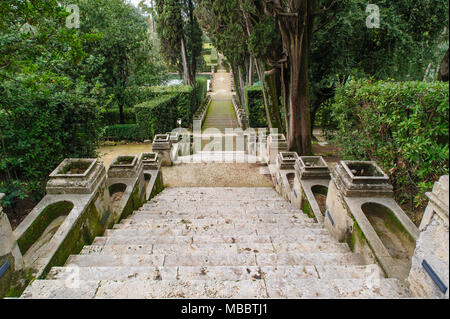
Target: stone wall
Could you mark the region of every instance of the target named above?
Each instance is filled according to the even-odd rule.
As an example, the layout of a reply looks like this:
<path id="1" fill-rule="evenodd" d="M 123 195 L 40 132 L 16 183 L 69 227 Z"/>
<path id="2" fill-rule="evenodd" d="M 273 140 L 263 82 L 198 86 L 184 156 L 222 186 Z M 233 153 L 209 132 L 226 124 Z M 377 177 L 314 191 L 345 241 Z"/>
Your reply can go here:
<path id="1" fill-rule="evenodd" d="M 427 194 L 430 200 L 419 228 L 421 232 L 416 245 L 416 249 L 413 257 L 411 270 L 408 279 L 411 291 L 419 298 L 449 298 L 449 293 L 448 289 L 449 283 L 449 177 L 448 175 L 441 178 L 435 185 L 432 192 Z"/>
<path id="2" fill-rule="evenodd" d="M 20 289 L 20 287 L 25 285 L 25 282 L 21 282 L 22 277 L 24 277 L 24 265 L 22 256 L 19 249 L 7 216 L 3 211 L 2 207 L 0 205 L 0 298 L 1 298 L 9 294 L 11 289 Z M 4 195 L 5 194 L 0 194 L 0 201 Z M 15 285 L 19 288 L 14 288 Z"/>

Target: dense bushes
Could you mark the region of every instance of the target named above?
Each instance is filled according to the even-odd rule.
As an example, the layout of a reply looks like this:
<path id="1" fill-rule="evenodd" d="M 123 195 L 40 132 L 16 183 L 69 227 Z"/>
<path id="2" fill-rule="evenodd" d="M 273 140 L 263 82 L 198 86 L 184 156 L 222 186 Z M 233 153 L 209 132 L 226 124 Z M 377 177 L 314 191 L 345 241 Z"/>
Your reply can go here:
<path id="1" fill-rule="evenodd" d="M 111 139 L 117 141 L 123 140 L 132 141 L 141 141 L 145 139 L 145 136 L 143 135 L 139 125 L 135 124 L 121 124 L 115 125 L 105 127 L 104 138 Z"/>
<path id="2" fill-rule="evenodd" d="M 167 95 L 143 103 L 135 106 L 136 118 L 142 134 L 145 138 L 151 138 L 155 136 L 155 134 L 162 134 L 170 131 L 176 127 L 178 117 L 176 105 L 178 97 L 177 95 Z"/>
<path id="3" fill-rule="evenodd" d="M 0 177 L 2 181 L 20 180 L 29 192 L 41 192 L 49 174 L 64 158 L 73 157 L 91 157 L 95 155 L 99 133 L 98 112 L 95 106 L 95 100 L 90 98 L 84 83 L 72 83 L 66 78 L 40 74 L 33 76 L 22 76 L 23 82 L 13 81 L 5 81 L 0 84 L 0 130 L 2 142 L 0 148 Z"/>
<path id="4" fill-rule="evenodd" d="M 196 89 L 189 86 L 134 88 L 134 99 L 139 102 L 134 108 L 136 119 L 136 123 L 140 126 L 141 132 L 143 138 L 151 138 L 156 134 L 166 133 L 176 128 L 178 119 L 182 119 L 182 126 L 187 127 L 192 122 L 193 115 L 206 95 L 207 91 L 206 79 L 198 77 L 197 82 Z"/>
<path id="5" fill-rule="evenodd" d="M 424 203 L 424 193 L 432 188 L 433 183 L 442 175 L 448 174 L 449 142 L 449 85 L 442 83 L 410 82 L 382 82 L 374 83 L 360 81 L 338 88 L 335 103 L 333 107 L 333 114 L 338 124 L 336 138 L 348 159 L 368 159 L 375 160 L 389 174 L 396 191 L 397 199 L 412 204 L 420 205 Z"/>
<path id="6" fill-rule="evenodd" d="M 246 110 L 248 115 L 250 127 L 256 128 L 261 127 L 267 127 L 267 123 L 266 114 L 264 103 L 262 87 L 260 86 L 249 86 L 245 88 L 245 92 Z"/>
<path id="7" fill-rule="evenodd" d="M 108 109 L 103 109 L 100 111 L 102 127 L 114 125 L 116 125 L 121 122 L 120 121 L 120 113 L 119 108 L 112 108 Z M 136 124 L 136 119 L 135 115 L 134 108 L 125 108 L 124 111 L 125 124 Z"/>

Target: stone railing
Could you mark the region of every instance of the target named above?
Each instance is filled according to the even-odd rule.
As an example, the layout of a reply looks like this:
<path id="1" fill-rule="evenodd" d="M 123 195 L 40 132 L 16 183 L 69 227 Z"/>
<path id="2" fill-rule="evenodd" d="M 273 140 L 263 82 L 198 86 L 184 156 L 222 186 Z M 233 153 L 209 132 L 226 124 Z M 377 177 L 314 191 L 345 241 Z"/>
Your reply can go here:
<path id="1" fill-rule="evenodd" d="M 3 211 L 2 207 L 0 205 L 0 299 L 8 295 L 11 289 L 24 289 L 25 282 L 21 282 L 24 275 L 24 262 L 15 237 L 10 224 L 8 217 Z M 5 194 L 0 194 L 0 202 L 4 195 Z"/>
<path id="2" fill-rule="evenodd" d="M 359 253 L 367 263 L 375 263 L 379 264 L 387 276 L 406 280 L 409 274 L 416 241 L 419 237 L 419 231 L 402 209 L 393 198 L 393 188 L 384 172 L 373 162 L 363 162 L 341 161 L 334 169 L 331 174 L 327 164 L 322 157 L 297 157 L 296 153 L 281 151 L 271 145 L 284 140 L 282 135 L 269 135 L 267 148 L 269 155 L 269 168 L 275 187 L 280 194 L 307 215 L 325 226 L 337 240 L 348 243 L 353 252 Z M 425 214 L 423 225 L 426 225 L 431 220 L 439 218 L 447 221 L 447 233 L 440 232 L 448 238 L 448 205 L 446 213 Z M 443 286 L 448 286 L 448 272 L 442 274 L 442 264 L 429 257 L 442 278 Z M 448 246 L 442 251 L 447 251 L 447 269 L 448 267 Z M 437 197 L 430 193 L 430 202 Z M 275 161 L 273 159 L 274 151 L 278 152 Z M 435 207 L 433 211 L 440 211 Z"/>
<path id="3" fill-rule="evenodd" d="M 236 95 L 233 95 L 232 97 L 232 101 L 239 124 L 242 129 L 245 130 L 249 127 L 249 123 L 248 119 L 247 114 L 244 108 L 238 103 Z"/>
<path id="4" fill-rule="evenodd" d="M 211 103 L 211 97 L 209 94 L 201 104 L 195 113 L 193 117 L 193 121 L 200 121 L 201 124 L 200 127 L 202 126 Z"/>
<path id="5" fill-rule="evenodd" d="M 449 292 L 448 288 L 449 284 L 449 175 L 440 178 L 433 188 L 432 192 L 428 193 L 429 203 L 426 209 L 419 229 L 421 233 L 417 242 L 414 255 L 412 261 L 412 265 L 408 280 L 410 284 L 410 288 L 414 295 L 421 298 L 449 298 Z"/>
<path id="6" fill-rule="evenodd" d="M 23 256 L 24 266 L 31 271 L 34 277 L 43 279 L 52 266 L 63 266 L 70 255 L 78 253 L 82 246 L 91 244 L 95 237 L 102 235 L 106 229 L 111 227 L 140 207 L 145 201 L 161 191 L 163 186 L 159 159 L 156 154 L 149 156 L 143 155 L 139 156 L 118 156 L 113 162 L 108 171 L 97 159 L 66 159 L 51 173 L 47 188 L 47 194 L 36 206 L 19 226 L 14 230 L 12 238 L 17 241 L 18 250 L 16 256 Z M 3 221 L 1 235 L 9 233 L 3 229 Z"/>

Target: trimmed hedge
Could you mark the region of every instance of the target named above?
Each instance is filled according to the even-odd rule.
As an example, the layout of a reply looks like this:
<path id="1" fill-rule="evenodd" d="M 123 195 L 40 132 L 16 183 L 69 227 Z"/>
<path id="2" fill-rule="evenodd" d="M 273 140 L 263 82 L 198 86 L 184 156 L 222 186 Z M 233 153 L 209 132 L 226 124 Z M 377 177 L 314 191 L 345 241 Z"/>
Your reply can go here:
<path id="1" fill-rule="evenodd" d="M 135 124 L 121 124 L 117 125 L 107 126 L 104 133 L 105 138 L 111 139 L 117 141 L 125 140 L 132 141 L 141 141 L 145 139 L 145 137 L 141 130 L 139 125 Z"/>
<path id="2" fill-rule="evenodd" d="M 135 97 L 137 101 L 147 97 L 150 99 L 137 104 L 134 109 L 137 123 L 140 127 L 141 133 L 145 138 L 152 138 L 156 134 L 162 134 L 171 131 L 177 127 L 177 120 L 182 119 L 182 126 L 187 127 L 192 121 L 193 115 L 200 105 L 202 101 L 206 96 L 207 90 L 207 79 L 198 77 L 195 91 L 191 86 L 160 87 L 146 88 L 137 88 Z"/>
<path id="3" fill-rule="evenodd" d="M 333 114 L 338 124 L 336 138 L 344 153 L 346 159 L 365 160 L 375 160 L 389 176 L 394 187 L 397 199 L 403 203 L 407 202 L 419 206 L 426 203 L 425 192 L 430 191 L 434 183 L 442 175 L 449 174 L 449 83 L 403 82 L 382 82 L 372 83 L 368 81 L 357 81 L 338 88 L 333 109 Z"/>
<path id="4" fill-rule="evenodd" d="M 246 86 L 245 89 L 245 97 L 246 109 L 248 116 L 249 122 L 249 126 L 253 128 L 268 127 L 266 116 L 266 110 L 265 110 L 263 94 L 261 86 Z"/>
<path id="5" fill-rule="evenodd" d="M 102 126 L 109 126 L 116 125 L 120 123 L 120 113 L 119 108 L 111 108 L 109 109 L 101 109 L 100 113 L 101 117 L 101 122 Z M 135 113 L 133 108 L 125 108 L 124 110 L 125 124 L 136 124 L 136 118 Z"/>
<path id="6" fill-rule="evenodd" d="M 176 127 L 178 116 L 176 105 L 178 99 L 178 95 L 167 95 L 135 106 L 136 117 L 142 136 L 152 139 L 156 134 L 163 134 L 171 131 Z"/>

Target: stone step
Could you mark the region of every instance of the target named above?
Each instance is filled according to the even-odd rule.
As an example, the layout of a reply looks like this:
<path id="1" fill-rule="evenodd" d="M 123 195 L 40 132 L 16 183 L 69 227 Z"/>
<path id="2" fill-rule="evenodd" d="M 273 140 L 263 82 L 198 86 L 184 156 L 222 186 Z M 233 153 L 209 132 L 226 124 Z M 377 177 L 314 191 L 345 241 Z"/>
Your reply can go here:
<path id="1" fill-rule="evenodd" d="M 228 193 L 202 194 L 185 194 L 169 195 L 164 193 L 161 195 L 156 197 L 149 201 L 149 203 L 159 203 L 166 202 L 170 203 L 177 202 L 190 202 L 211 201 L 219 203 L 232 201 L 235 202 L 259 202 L 274 201 L 281 202 L 285 200 L 276 193 L 252 193 L 244 194 L 232 193 L 226 194 Z"/>
<path id="2" fill-rule="evenodd" d="M 248 201 L 232 201 L 226 200 L 222 201 L 208 200 L 201 200 L 197 202 L 187 201 L 165 202 L 151 202 L 144 204 L 140 210 L 148 210 L 163 209 L 167 210 L 180 209 L 205 208 L 208 207 L 208 209 L 223 209 L 224 207 L 231 208 L 245 208 L 257 210 L 268 209 L 296 209 L 291 204 L 283 200 L 279 201 L 259 201 L 255 202 L 250 200 Z"/>
<path id="3" fill-rule="evenodd" d="M 407 288 L 396 279 L 366 280 L 368 279 L 318 279 L 312 278 L 310 279 L 300 280 L 278 279 L 273 280 L 269 279 L 265 281 L 269 297 L 271 298 L 308 299 L 333 299 L 337 298 L 348 299 L 397 299 L 410 297 Z"/>
<path id="4" fill-rule="evenodd" d="M 407 290 L 397 279 L 381 279 L 378 284 L 373 284 L 369 281 L 364 279 L 323 279 L 309 278 L 311 279 L 289 280 L 278 279 L 272 280 L 250 280 L 232 281 L 210 280 L 155 280 L 151 281 L 135 280 L 124 280 L 80 281 L 71 283 L 63 280 L 38 280 L 25 290 L 21 298 L 32 298 L 83 299 L 94 298 L 98 299 L 117 298 L 125 299 L 176 298 L 237 298 L 242 299 L 281 298 L 381 298 L 397 299 L 410 297 Z"/>
<path id="5" fill-rule="evenodd" d="M 68 286 L 67 282 L 59 280 L 40 280 L 34 282 L 31 286 L 27 288 L 21 298 L 71 299 L 148 299 L 155 298 L 159 299 L 186 298 L 221 298 L 228 299 L 233 298 L 246 299 L 267 298 L 267 294 L 263 280 L 229 281 L 209 281 L 205 280 L 191 281 L 182 281 L 178 280 L 170 281 L 145 281 L 137 280 L 115 281 L 80 281 L 77 286 Z"/>
<path id="6" fill-rule="evenodd" d="M 267 216 L 248 218 L 225 218 L 219 217 L 197 218 L 191 218 L 163 217 L 152 216 L 147 214 L 136 214 L 134 216 L 124 220 L 119 224 L 115 225 L 115 228 L 126 228 L 123 226 L 148 226 L 158 224 L 174 224 L 197 225 L 208 225 L 213 224 L 217 225 L 224 224 L 231 224 L 256 223 L 260 224 L 264 223 L 271 224 L 287 223 L 298 224 L 316 224 L 315 220 L 298 215 L 292 216 L 293 215 L 277 216 Z"/>
<path id="7" fill-rule="evenodd" d="M 254 266 L 226 266 L 204 267 L 175 266 L 173 267 L 150 267 L 148 266 L 138 267 L 54 267 L 48 274 L 47 279 L 68 281 L 73 280 L 93 281 L 104 280 L 127 280 L 129 279 L 150 281 L 156 280 L 253 280 L 261 278 L 265 279 L 286 278 L 293 280 L 313 278 L 322 279 L 370 279 L 375 277 L 382 272 L 379 267 L 375 265 L 363 266 L 336 266 L 332 265 L 312 266 L 301 266 L 268 266 L 264 267 Z"/>
<path id="8" fill-rule="evenodd" d="M 174 196 L 179 197 L 185 196 L 214 197 L 219 195 L 222 196 L 234 196 L 238 195 L 261 196 L 269 196 L 273 198 L 278 197 L 278 194 L 274 188 L 263 187 L 259 188 L 210 188 L 195 187 L 191 188 L 167 188 L 161 193 L 155 197 L 155 199 Z"/>
<path id="9" fill-rule="evenodd" d="M 164 244 L 189 244 L 193 243 L 197 244 L 208 243 L 212 244 L 217 243 L 280 243 L 313 242 L 319 242 L 323 244 L 332 243 L 336 242 L 330 235 L 322 231 L 318 233 L 314 231 L 310 232 L 299 232 L 289 235 L 281 235 L 276 237 L 272 237 L 267 235 L 261 235 L 239 236 L 234 235 L 230 236 L 201 236 L 197 235 L 183 236 L 151 236 L 139 237 L 133 236 L 97 237 L 92 244 L 95 245 L 141 245 Z"/>
<path id="10" fill-rule="evenodd" d="M 307 215 L 298 210 L 290 210 L 254 211 L 247 211 L 244 209 L 232 210 L 225 208 L 212 210 L 204 209 L 188 209 L 166 210 L 142 211 L 136 211 L 130 218 L 132 221 L 136 217 L 139 219 L 164 218 L 177 218 L 184 219 L 188 218 L 193 219 L 202 219 L 214 217 L 215 218 L 229 219 L 250 218 L 262 218 L 293 217 L 295 216 L 299 219 L 308 219 Z"/>
<path id="11" fill-rule="evenodd" d="M 121 255 L 128 254 L 142 255 L 149 254 L 167 254 L 190 253 L 204 253 L 208 254 L 219 253 L 223 253 L 238 254 L 243 252 L 266 253 L 301 253 L 324 252 L 345 253 L 350 251 L 346 244 L 336 243 L 329 243 L 325 244 L 319 243 L 300 243 L 292 244 L 288 243 L 276 244 L 268 243 L 262 244 L 258 243 L 240 244 L 214 244 L 210 243 L 198 244 L 188 244 L 178 243 L 176 244 L 135 245 L 99 245 L 85 246 L 80 254 L 82 255 L 94 253 L 111 254 Z"/>
<path id="12" fill-rule="evenodd" d="M 239 219 L 235 220 L 227 219 L 191 220 L 187 218 L 185 219 L 171 221 L 171 220 L 155 222 L 152 220 L 145 220 L 141 222 L 134 220 L 130 220 L 130 223 L 126 224 L 118 224 L 113 227 L 114 230 L 124 230 L 126 229 L 141 230 L 170 229 L 174 230 L 179 229 L 192 229 L 221 228 L 226 229 L 230 228 L 239 229 L 247 227 L 249 224 L 258 228 L 275 227 L 284 229 L 295 228 L 303 228 L 320 229 L 324 227 L 322 225 L 297 219 L 289 219 L 271 222 L 267 221 L 261 221 L 258 219 L 251 220 L 247 219 Z"/>
<path id="13" fill-rule="evenodd" d="M 288 226 L 268 225 L 250 225 L 248 224 L 238 228 L 233 225 L 223 225 L 199 227 L 193 227 L 186 225 L 183 227 L 174 228 L 166 227 L 157 228 L 149 230 L 141 229 L 117 229 L 107 230 L 104 235 L 106 237 L 112 237 L 116 236 L 125 237 L 133 237 L 174 236 L 190 236 L 199 235 L 218 236 L 225 236 L 229 237 L 236 236 L 261 235 L 267 235 L 271 236 L 296 234 L 300 232 L 307 232 L 319 234 L 327 234 L 327 230 L 318 225 L 305 226 L 303 225 Z"/>
<path id="14" fill-rule="evenodd" d="M 86 255 L 71 255 L 65 265 L 75 265 L 80 267 L 119 266 L 209 266 L 272 266 L 319 265 L 361 265 L 363 263 L 360 257 L 351 253 L 330 253 L 326 252 L 304 253 L 258 254 L 246 252 L 238 254 L 216 254 L 188 253 L 173 255 L 156 254 L 150 255 L 110 255 L 98 253 L 93 253 Z"/>

